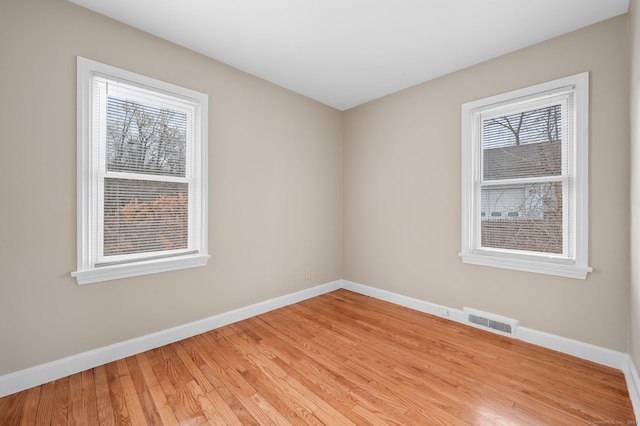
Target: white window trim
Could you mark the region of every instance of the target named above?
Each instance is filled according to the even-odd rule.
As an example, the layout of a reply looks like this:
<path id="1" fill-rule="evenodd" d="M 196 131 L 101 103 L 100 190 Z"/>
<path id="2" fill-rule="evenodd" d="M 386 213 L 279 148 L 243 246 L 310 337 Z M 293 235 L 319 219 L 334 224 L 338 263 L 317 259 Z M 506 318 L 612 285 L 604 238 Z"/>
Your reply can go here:
<path id="1" fill-rule="evenodd" d="M 208 207 L 207 196 L 208 156 L 207 152 L 208 140 L 208 95 L 78 56 L 77 61 L 77 270 L 70 273 L 80 284 L 84 284 L 195 267 L 205 266 L 208 262 L 207 231 Z M 199 113 L 193 118 L 199 122 L 195 128 L 200 130 L 195 136 L 194 146 L 195 152 L 194 173 L 200 176 L 199 183 L 196 187 L 199 199 L 198 212 L 200 223 L 197 239 L 199 240 L 197 253 L 190 253 L 179 256 L 149 259 L 114 265 L 95 267 L 96 257 L 94 250 L 92 230 L 95 224 L 95 208 L 91 205 L 97 186 L 93 177 L 96 173 L 95 154 L 95 144 L 92 140 L 93 135 L 92 114 L 93 80 L 94 75 L 108 76 L 113 79 L 144 87 L 157 92 L 192 100 L 198 104 Z"/>
<path id="2" fill-rule="evenodd" d="M 462 170 L 461 231 L 461 259 L 465 263 L 581 279 L 585 279 L 587 274 L 593 270 L 588 264 L 588 146 L 589 127 L 588 123 L 589 105 L 588 93 L 589 83 L 589 73 L 585 72 L 579 74 L 467 103 L 462 105 Z M 520 254 L 510 250 L 499 251 L 478 250 L 474 245 L 474 207 L 474 177 L 478 163 L 474 157 L 473 146 L 473 121 L 474 111 L 501 104 L 516 103 L 520 99 L 547 93 L 552 94 L 554 90 L 568 86 L 574 86 L 574 98 L 575 120 L 574 124 L 575 140 L 573 154 L 573 185 L 575 185 L 575 240 L 574 255 L 572 259 L 562 259 L 536 254 Z"/>

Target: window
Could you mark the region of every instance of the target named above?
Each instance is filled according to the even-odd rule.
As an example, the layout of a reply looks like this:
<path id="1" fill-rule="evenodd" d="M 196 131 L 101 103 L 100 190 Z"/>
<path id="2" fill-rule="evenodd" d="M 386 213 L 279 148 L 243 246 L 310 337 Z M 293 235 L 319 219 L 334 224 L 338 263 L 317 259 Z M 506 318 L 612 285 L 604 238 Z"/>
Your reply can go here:
<path id="1" fill-rule="evenodd" d="M 208 96 L 203 94 L 83 58 L 78 57 L 78 160 L 78 270 L 71 274 L 81 284 L 206 265 L 209 257 L 207 253 L 207 139 Z"/>
<path id="2" fill-rule="evenodd" d="M 546 83 L 462 105 L 462 245 L 460 254 L 463 262 L 583 279 L 591 269 L 588 265 L 588 72 Z"/>

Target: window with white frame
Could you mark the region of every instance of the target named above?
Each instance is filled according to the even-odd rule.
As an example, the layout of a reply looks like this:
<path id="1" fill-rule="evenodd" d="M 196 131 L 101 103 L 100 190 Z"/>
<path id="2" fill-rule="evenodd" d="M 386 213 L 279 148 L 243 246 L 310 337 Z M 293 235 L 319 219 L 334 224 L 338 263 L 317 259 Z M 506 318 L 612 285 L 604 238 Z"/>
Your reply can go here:
<path id="1" fill-rule="evenodd" d="M 207 251 L 207 138 L 208 96 L 204 94 L 87 59 L 78 56 L 77 70 L 78 168 L 78 270 L 71 273 L 80 284 L 206 265 L 209 257 Z"/>
<path id="2" fill-rule="evenodd" d="M 464 104 L 462 108 L 462 220 L 461 257 L 464 262 L 583 279 L 591 269 L 588 262 L 588 72 Z"/>

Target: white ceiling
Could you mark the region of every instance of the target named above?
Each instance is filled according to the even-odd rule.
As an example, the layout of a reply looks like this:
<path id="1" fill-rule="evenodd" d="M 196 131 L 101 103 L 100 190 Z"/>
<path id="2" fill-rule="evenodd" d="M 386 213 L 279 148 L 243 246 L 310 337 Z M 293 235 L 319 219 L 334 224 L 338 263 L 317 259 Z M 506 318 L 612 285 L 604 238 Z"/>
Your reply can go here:
<path id="1" fill-rule="evenodd" d="M 624 13 L 628 10 L 629 0 L 69 0 L 75 3 L 207 56 L 338 109 L 343 110 L 486 60 Z"/>

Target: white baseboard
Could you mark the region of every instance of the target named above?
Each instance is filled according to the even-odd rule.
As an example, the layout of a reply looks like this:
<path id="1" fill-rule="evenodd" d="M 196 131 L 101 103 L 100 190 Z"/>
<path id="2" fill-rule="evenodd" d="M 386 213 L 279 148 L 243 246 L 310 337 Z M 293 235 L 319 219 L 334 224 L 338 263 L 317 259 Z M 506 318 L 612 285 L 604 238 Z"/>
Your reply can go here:
<path id="1" fill-rule="evenodd" d="M 270 311 L 342 288 L 412 309 L 466 324 L 464 311 L 345 280 L 338 280 L 321 285 L 213 316 L 208 318 L 71 356 L 33 367 L 0 376 L 0 397 L 14 393 L 145 351 L 165 345 Z M 598 363 L 621 370 L 625 376 L 636 419 L 640 419 L 640 378 L 630 356 L 626 354 L 586 343 L 519 326 L 515 338 L 537 345 Z"/>
<path id="2" fill-rule="evenodd" d="M 632 402 L 633 407 L 636 419 L 640 424 L 640 377 L 636 368 L 630 356 L 628 356 L 627 363 L 627 368 L 623 370 L 626 379 L 629 395 Z"/>
<path id="3" fill-rule="evenodd" d="M 517 339 L 543 347 L 597 363 L 621 370 L 627 367 L 627 362 L 628 354 L 612 350 L 587 343 L 563 337 L 524 327 L 519 327 L 517 331 Z"/>
<path id="4" fill-rule="evenodd" d="M 0 376 L 0 397 L 14 393 L 114 361 L 190 337 L 282 307 L 314 297 L 341 288 L 343 282 L 339 280 L 265 301 L 183 325 L 74 355 L 36 366 Z"/>
<path id="5" fill-rule="evenodd" d="M 464 321 L 464 313 L 463 311 L 428 302 L 418 299 L 379 289 L 345 280 L 344 279 L 342 288 L 364 295 L 370 296 L 374 298 L 382 300 L 422 312 L 450 319 L 459 322 Z M 442 314 L 441 308 L 447 310 L 447 315 Z"/>

